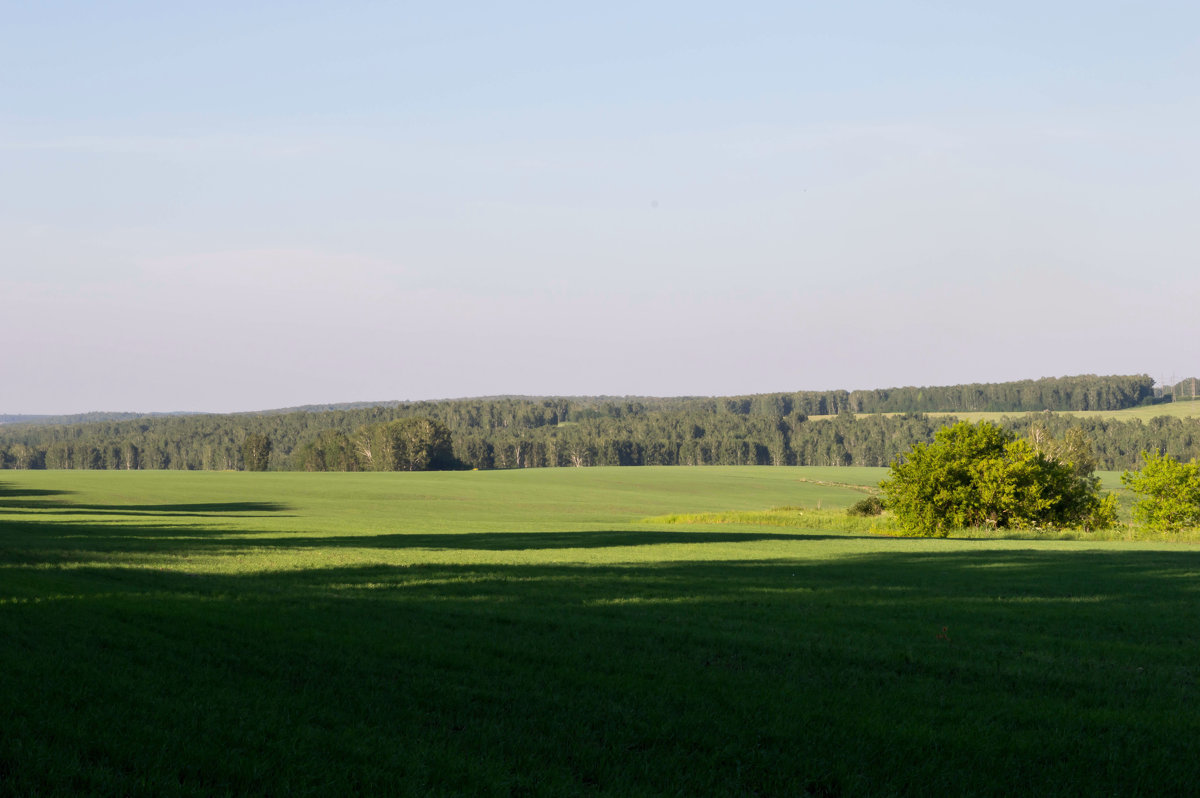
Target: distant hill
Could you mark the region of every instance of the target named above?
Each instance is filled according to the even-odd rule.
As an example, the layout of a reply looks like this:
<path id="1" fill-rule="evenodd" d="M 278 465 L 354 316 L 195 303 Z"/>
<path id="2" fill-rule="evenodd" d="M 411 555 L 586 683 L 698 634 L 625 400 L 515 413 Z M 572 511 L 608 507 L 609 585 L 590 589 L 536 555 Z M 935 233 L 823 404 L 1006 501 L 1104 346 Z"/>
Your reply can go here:
<path id="1" fill-rule="evenodd" d="M 0 425 L 18 424 L 50 426 L 133 420 L 140 418 L 194 415 L 201 414 L 184 411 L 172 412 L 114 412 L 97 411 L 85 413 L 62 415 L 6 414 L 0 414 Z"/>
<path id="2" fill-rule="evenodd" d="M 358 410 L 369 408 L 393 408 L 405 403 L 399 400 L 388 400 L 384 401 L 367 401 L 321 404 L 310 404 L 298 406 L 251 411 L 244 411 L 238 414 L 261 415 L 278 415 L 294 413 L 318 413 L 336 411 Z"/>
<path id="3" fill-rule="evenodd" d="M 299 413 L 313 414 L 470 404 L 478 406 L 512 402 L 542 404 L 574 409 L 576 413 L 609 405 L 631 403 L 647 408 L 660 409 L 696 403 L 723 402 L 733 413 L 764 414 L 800 412 L 809 415 L 834 415 L 847 411 L 856 413 L 1092 411 L 1116 411 L 1182 397 L 1197 384 L 1193 377 L 1174 386 L 1168 386 L 1166 397 L 1159 395 L 1152 378 L 1145 374 L 1108 376 L 1086 375 L 995 383 L 979 383 L 944 386 L 911 386 L 861 390 L 796 391 L 734 396 L 685 396 L 661 397 L 635 395 L 528 395 L 512 394 L 413 401 L 393 400 L 314 404 L 220 414 L 197 412 L 93 412 L 70 415 L 0 415 L 0 424 L 68 425 L 132 420 L 142 418 L 192 416 L 273 416 Z"/>
<path id="4" fill-rule="evenodd" d="M 664 401 L 663 397 L 600 395 L 595 396 L 573 395 L 569 396 L 533 395 L 489 395 L 487 396 L 450 398 L 433 400 L 421 400 L 420 404 L 431 404 L 470 402 L 483 403 L 508 401 L 531 402 L 563 401 L 581 404 L 593 404 L 618 401 Z M 253 411 L 242 411 L 246 414 L 261 415 L 275 415 L 295 413 L 316 413 L 381 408 L 390 409 L 417 403 L 404 400 L 388 400 L 384 401 L 366 401 L 320 404 L 313 404 Z M 670 397 L 667 401 L 706 398 L 693 396 Z"/>

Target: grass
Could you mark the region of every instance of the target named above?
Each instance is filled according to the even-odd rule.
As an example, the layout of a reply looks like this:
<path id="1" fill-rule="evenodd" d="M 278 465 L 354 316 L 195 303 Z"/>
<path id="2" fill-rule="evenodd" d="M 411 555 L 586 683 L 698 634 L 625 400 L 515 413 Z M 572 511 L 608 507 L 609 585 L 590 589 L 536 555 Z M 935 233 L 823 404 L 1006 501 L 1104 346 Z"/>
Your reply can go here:
<path id="1" fill-rule="evenodd" d="M 694 526 L 727 527 L 731 525 L 760 526 L 894 536 L 908 536 L 888 512 L 876 517 L 849 517 L 843 508 L 835 509 L 823 508 L 819 500 L 815 506 L 781 506 L 764 509 L 690 513 L 674 513 L 642 519 L 644 523 Z M 1098 471 L 1102 491 L 1114 492 L 1118 495 L 1120 523 L 1110 529 L 1097 530 L 1041 528 L 998 529 L 986 527 L 955 530 L 951 537 L 969 539 L 1119 541 L 1154 541 L 1172 543 L 1200 543 L 1200 529 L 1184 529 L 1167 532 L 1150 530 L 1132 523 L 1132 506 L 1136 497 L 1122 486 L 1119 471 Z M 832 482 L 837 473 L 820 480 L 816 475 L 801 478 L 806 483 L 849 488 L 870 495 L 880 494 L 877 484 L 889 471 L 884 468 L 863 468 L 845 476 L 846 482 Z"/>
<path id="2" fill-rule="evenodd" d="M 847 534 L 851 533 L 898 537 L 911 535 L 887 512 L 875 517 L 849 517 L 844 511 L 785 506 L 758 511 L 744 511 L 670 514 L 644 519 L 647 524 L 718 526 L 763 526 L 794 530 L 816 530 Z M 1007 528 L 980 527 L 954 530 L 948 537 L 959 539 L 988 540 L 1022 540 L 1033 541 L 1066 540 L 1095 543 L 1106 541 L 1149 541 L 1169 543 L 1200 543 L 1200 529 L 1196 528 L 1166 531 L 1152 530 L 1127 522 L 1122 522 L 1110 528 L 1098 530 L 1070 528 Z"/>
<path id="3" fill-rule="evenodd" d="M 766 507 L 805 505 L 833 514 L 862 497 L 879 475 L 870 469 L 646 468 L 428 474 L 291 474 L 7 472 L 0 497 L 0 791 L 12 795 L 331 795 L 351 792 L 426 795 L 603 795 L 1186 794 L 1200 774 L 1194 754 L 1200 690 L 1200 550 L 1188 544 L 1143 541 L 913 540 L 811 527 L 744 522 Z M 739 523 L 672 525 L 656 515 L 749 512 Z"/>
<path id="4" fill-rule="evenodd" d="M 686 525 L 718 525 L 763 526 L 802 530 L 816 530 L 846 533 L 892 534 L 897 531 L 886 515 L 874 517 L 854 517 L 847 515 L 846 511 L 794 506 L 783 506 L 764 510 L 746 511 L 691 513 L 677 513 L 647 518 L 642 521 L 647 524 Z"/>

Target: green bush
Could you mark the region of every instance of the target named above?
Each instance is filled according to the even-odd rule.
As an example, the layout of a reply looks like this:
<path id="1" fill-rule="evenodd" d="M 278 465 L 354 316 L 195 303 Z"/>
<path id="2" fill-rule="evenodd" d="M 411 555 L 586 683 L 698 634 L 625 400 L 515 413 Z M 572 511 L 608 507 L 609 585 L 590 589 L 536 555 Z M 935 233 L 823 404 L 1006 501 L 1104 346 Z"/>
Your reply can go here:
<path id="1" fill-rule="evenodd" d="M 858 501 L 847 510 L 848 515 L 857 517 L 878 516 L 884 511 L 884 503 L 879 497 L 871 496 Z"/>
<path id="2" fill-rule="evenodd" d="M 1144 464 L 1139 472 L 1123 472 L 1121 479 L 1123 484 L 1141 497 L 1132 510 L 1135 520 L 1156 531 L 1171 531 L 1184 527 L 1200 526 L 1200 465 L 1194 460 L 1186 464 L 1180 463 L 1173 458 L 1156 451 L 1154 453 L 1142 452 Z"/>
<path id="3" fill-rule="evenodd" d="M 904 529 L 917 535 L 944 536 L 953 528 L 1063 527 L 1104 528 L 1116 521 L 1116 500 L 1110 496 L 1101 496 L 1088 449 L 1081 441 L 1055 442 L 1043 433 L 1033 442 L 1017 439 L 1013 434 L 987 422 L 962 422 L 939 430 L 931 444 L 916 444 L 904 459 L 893 462 L 889 478 L 881 482 L 887 505 Z"/>

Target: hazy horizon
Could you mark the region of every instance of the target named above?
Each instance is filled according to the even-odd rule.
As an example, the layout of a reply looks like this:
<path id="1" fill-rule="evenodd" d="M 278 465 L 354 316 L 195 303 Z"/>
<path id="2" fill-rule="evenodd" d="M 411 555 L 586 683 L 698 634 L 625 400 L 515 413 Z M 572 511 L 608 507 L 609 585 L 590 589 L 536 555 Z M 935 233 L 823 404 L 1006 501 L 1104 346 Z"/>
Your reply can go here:
<path id="1" fill-rule="evenodd" d="M 352 2 L 335 7 L 217 2 L 195 7 L 123 2 L 101 6 L 12 6 L 0 34 L 0 285 L 7 335 L 0 353 L 0 413 L 240 412 L 386 396 L 404 400 L 501 395 L 716 395 L 993 382 L 1079 374 L 1141 374 L 1170 382 L 1197 373 L 1199 276 L 1192 217 L 1200 195 L 1200 104 L 1193 84 L 1200 69 L 1200 8 L 1184 2 L 1012 4 L 986 8 L 921 2 L 820 4 L 764 2 L 732 10 L 701 4 L 413 8 Z"/>
<path id="2" fill-rule="evenodd" d="M 928 384 L 888 385 L 820 388 L 786 388 L 778 390 L 719 394 L 615 394 L 609 393 L 587 394 L 504 394 L 363 400 L 359 399 L 338 399 L 327 401 L 305 401 L 267 407 L 241 408 L 218 410 L 175 408 L 171 409 L 153 408 L 95 408 L 62 412 L 26 412 L 10 411 L 0 408 L 0 416 L 70 416 L 97 413 L 135 413 L 149 415 L 164 415 L 207 414 L 214 415 L 267 412 L 309 407 L 354 405 L 379 406 L 395 403 L 484 400 L 500 398 L 564 399 L 579 398 L 643 399 L 685 398 L 718 398 L 724 396 L 746 396 L 751 395 L 835 391 L 843 390 L 848 392 L 910 388 L 927 388 L 948 387 L 952 384 Z M 1082 374 L 1021 378 L 1004 382 L 1087 376 Z M 1097 374 L 1098 377 L 1136 375 Z M 1164 386 L 1162 381 L 1156 380 L 1156 388 Z M 984 380 L 983 384 L 1001 382 Z M 1183 376 L 1180 380 L 1190 378 Z"/>

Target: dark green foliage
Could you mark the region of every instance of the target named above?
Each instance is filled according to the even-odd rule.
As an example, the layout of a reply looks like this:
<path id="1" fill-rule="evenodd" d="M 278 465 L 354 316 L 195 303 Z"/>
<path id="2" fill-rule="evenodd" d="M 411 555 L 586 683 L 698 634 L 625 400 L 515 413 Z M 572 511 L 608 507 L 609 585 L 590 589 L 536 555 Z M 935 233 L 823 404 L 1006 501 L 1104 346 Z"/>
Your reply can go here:
<path id="1" fill-rule="evenodd" d="M 960 423 L 938 430 L 931 444 L 916 444 L 906 457 L 893 462 L 890 476 L 880 484 L 887 497 L 886 504 L 905 528 L 914 534 L 940 536 L 955 528 L 986 527 L 994 528 L 1056 526 L 1099 528 L 1115 522 L 1115 501 L 1099 495 L 1099 483 L 1092 473 L 1090 455 L 1082 441 L 1052 442 L 1044 434 L 1040 444 L 1043 450 L 990 423 Z"/>
<path id="2" fill-rule="evenodd" d="M 292 470 L 315 471 L 356 471 L 360 469 L 350 441 L 347 435 L 337 430 L 325 430 L 314 440 L 304 443 L 292 453 Z"/>
<path id="3" fill-rule="evenodd" d="M 192 470 L 237 468 L 241 458 L 240 435 L 248 428 L 272 439 L 271 469 L 352 470 L 360 467 L 348 442 L 360 427 L 419 416 L 440 422 L 450 431 L 455 457 L 469 468 L 502 468 L 611 465 L 850 465 L 885 466 L 916 443 L 931 441 L 935 430 L 956 420 L 913 414 L 892 416 L 843 414 L 822 420 L 799 415 L 768 417 L 734 414 L 703 400 L 636 412 L 560 423 L 543 423 L 535 417 L 521 421 L 512 400 L 477 400 L 322 413 L 277 415 L 198 416 L 79 426 L 0 429 L 0 448 L 8 448 L 4 468 L 126 468 Z M 1157 449 L 1184 461 L 1200 454 L 1200 419 L 1163 417 L 1147 422 L 1040 414 L 1005 418 L 1000 425 L 1022 437 L 1037 425 L 1058 438 L 1077 427 L 1092 441 L 1098 468 L 1135 468 L 1139 451 Z"/>
<path id="4" fill-rule="evenodd" d="M 912 413 L 882 417 L 875 412 L 914 409 L 960 409 L 1124 406 L 1141 400 L 1149 377 L 1075 377 L 989 385 L 891 389 L 871 392 L 803 392 L 717 398 L 639 398 L 583 397 L 543 399 L 509 397 L 344 407 L 310 412 L 271 412 L 229 415 L 164 416 L 65 426 L 0 426 L 0 468 L 236 469 L 243 460 L 241 445 L 247 432 L 270 438 L 269 468 L 279 470 L 341 471 L 373 468 L 354 447 L 360 429 L 403 419 L 424 418 L 442 425 L 450 435 L 454 458 L 465 467 L 482 469 L 611 465 L 848 465 L 885 466 L 916 443 L 931 441 L 935 430 L 955 420 Z M 1135 468 L 1137 451 L 1157 449 L 1183 460 L 1200 455 L 1200 419 L 1156 419 L 1148 423 L 1065 417 L 1049 413 L 1006 418 L 1004 428 L 1024 437 L 1036 423 L 1057 439 L 1076 426 L 1093 441 L 1098 468 Z"/>
<path id="5" fill-rule="evenodd" d="M 449 431 L 442 423 L 426 418 L 405 418 L 383 424 L 364 426 L 355 433 L 352 443 L 353 449 L 362 470 L 385 471 L 413 471 L 444 470 L 456 467 Z"/>
<path id="6" fill-rule="evenodd" d="M 1075 377 L 1051 378 L 1002 383 L 933 387 L 910 387 L 852 392 L 848 397 L 850 409 L 859 412 L 983 411 L 1020 412 L 1051 410 L 1101 411 L 1133 407 L 1152 397 L 1154 380 L 1147 375 L 1125 376 L 1106 376 L 1084 375 Z"/>
<path id="7" fill-rule="evenodd" d="M 1200 527 L 1200 464 L 1194 460 L 1185 464 L 1156 451 L 1152 453 L 1143 452 L 1144 466 L 1140 471 L 1133 473 L 1127 471 L 1121 476 L 1122 483 L 1140 497 L 1133 509 L 1135 519 L 1150 528 L 1160 531 L 1170 531 L 1185 527 Z"/>
<path id="8" fill-rule="evenodd" d="M 884 511 L 884 502 L 879 497 L 871 496 L 857 502 L 847 509 L 847 514 L 852 516 L 861 517 L 878 516 Z"/>
<path id="9" fill-rule="evenodd" d="M 270 438 L 260 433 L 248 433 L 242 445 L 242 453 L 244 469 L 248 471 L 266 471 L 269 465 L 272 446 Z"/>

